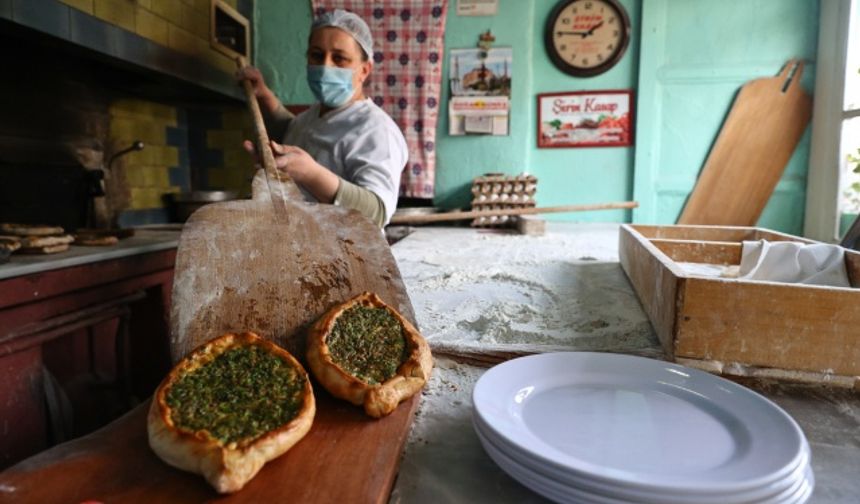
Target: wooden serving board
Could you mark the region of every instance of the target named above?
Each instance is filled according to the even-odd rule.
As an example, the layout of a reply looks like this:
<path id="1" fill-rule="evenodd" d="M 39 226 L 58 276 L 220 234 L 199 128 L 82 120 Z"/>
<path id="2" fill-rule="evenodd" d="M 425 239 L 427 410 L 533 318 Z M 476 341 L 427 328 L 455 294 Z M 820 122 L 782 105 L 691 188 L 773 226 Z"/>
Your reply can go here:
<path id="1" fill-rule="evenodd" d="M 801 62 L 789 61 L 777 77 L 755 79 L 744 85 L 738 94 L 678 222 L 683 224 L 752 226 L 756 224 L 811 118 L 812 110 L 812 99 L 803 89 L 800 83 L 803 67 Z M 796 66 L 794 75 L 790 76 L 791 69 Z"/>
<path id="2" fill-rule="evenodd" d="M 252 331 L 281 345 L 304 362 L 305 329 L 331 306 L 364 291 L 373 291 L 414 324 L 415 316 L 398 268 L 380 229 L 357 213 L 329 205 L 309 205 L 293 200 L 285 201 L 286 215 L 277 215 L 269 198 L 207 205 L 193 215 L 184 227 L 177 252 L 171 310 L 171 353 L 175 363 L 200 344 L 226 332 Z M 400 405 L 392 414 L 378 421 L 366 416 L 361 408 L 331 398 L 322 387 L 314 383 L 317 411 L 310 433 L 283 456 L 268 463 L 246 487 L 232 496 L 218 496 L 202 477 L 167 466 L 148 448 L 145 404 L 97 433 L 56 447 L 23 462 L 0 475 L 0 488 L 14 488 L 14 502 L 53 503 L 75 503 L 90 499 L 107 503 L 229 502 L 252 503 L 299 502 L 304 503 L 386 503 L 418 401 L 418 395 Z M 0 501 L 10 494 L 0 492 Z"/>
<path id="3" fill-rule="evenodd" d="M 0 474 L 0 502 L 44 504 L 66 504 L 88 501 L 129 504 L 178 503 L 382 503 L 386 502 L 395 478 L 400 455 L 406 440 L 408 426 L 418 403 L 417 396 L 402 404 L 390 416 L 377 420 L 367 417 L 361 409 L 333 398 L 315 383 L 314 388 L 318 409 L 311 431 L 286 454 L 270 462 L 239 492 L 229 495 L 218 495 L 201 476 L 174 469 L 163 462 L 149 448 L 146 431 L 146 416 L 149 400 L 106 427 L 87 436 L 57 446 L 19 463 Z"/>

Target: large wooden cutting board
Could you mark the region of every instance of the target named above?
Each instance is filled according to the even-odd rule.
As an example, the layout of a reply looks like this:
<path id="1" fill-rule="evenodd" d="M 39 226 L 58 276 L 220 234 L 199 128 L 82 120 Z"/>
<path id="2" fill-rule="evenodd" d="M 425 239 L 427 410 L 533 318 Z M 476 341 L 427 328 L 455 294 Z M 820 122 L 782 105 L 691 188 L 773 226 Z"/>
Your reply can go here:
<path id="1" fill-rule="evenodd" d="M 414 324 L 414 313 L 394 259 L 381 231 L 358 213 L 327 205 L 314 205 L 286 200 L 287 214 L 277 216 L 267 195 L 258 199 L 209 205 L 196 212 L 184 227 L 177 253 L 171 315 L 171 353 L 176 362 L 199 344 L 228 331 L 253 331 L 282 345 L 303 361 L 305 328 L 333 305 L 364 291 L 375 292 Z M 390 416 L 377 420 L 367 417 L 361 408 L 331 398 L 320 385 L 314 384 L 318 410 L 309 434 L 283 456 L 269 463 L 243 490 L 229 497 L 218 496 L 201 477 L 166 466 L 147 446 L 145 405 L 89 437 L 55 447 L 0 474 L 0 488 L 13 488 L 14 502 L 66 503 L 92 499 L 107 503 L 229 502 L 378 503 L 387 501 L 419 397 L 403 402 Z M 11 495 L 0 491 L 0 501 Z"/>
<path id="2" fill-rule="evenodd" d="M 756 79 L 744 85 L 741 89 L 710 153 L 694 189 L 678 221 L 679 224 L 752 226 L 756 224 L 800 139 L 811 117 L 813 100 L 800 86 L 803 63 L 789 61 L 777 77 Z M 790 78 L 791 71 L 796 65 L 796 70 Z"/>
<path id="3" fill-rule="evenodd" d="M 91 500 L 105 503 L 142 504 L 223 502 L 228 503 L 385 503 L 396 475 L 397 464 L 406 438 L 407 429 L 418 401 L 417 397 L 403 404 L 390 416 L 377 421 L 365 416 L 361 409 L 332 398 L 315 384 L 318 410 L 313 426 L 308 435 L 283 456 L 270 462 L 240 491 L 231 495 L 220 496 L 199 476 L 172 468 L 157 458 L 148 445 L 146 431 L 148 401 L 108 426 L 90 435 L 58 446 L 24 461 L 0 473 L 0 502 L 44 504 L 69 504 Z"/>

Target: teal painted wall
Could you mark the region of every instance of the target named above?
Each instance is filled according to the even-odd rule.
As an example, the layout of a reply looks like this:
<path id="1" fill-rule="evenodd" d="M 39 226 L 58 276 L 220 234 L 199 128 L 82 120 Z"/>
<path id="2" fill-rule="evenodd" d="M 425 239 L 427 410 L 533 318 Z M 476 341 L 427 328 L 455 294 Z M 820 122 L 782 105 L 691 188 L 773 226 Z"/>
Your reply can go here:
<path id="1" fill-rule="evenodd" d="M 594 78 L 574 78 L 555 69 L 544 50 L 543 31 L 547 16 L 559 0 L 499 0 L 499 13 L 492 17 L 457 17 L 455 0 L 449 0 L 443 77 L 447 80 L 449 49 L 475 47 L 479 34 L 489 28 L 496 37 L 495 45 L 513 47 L 511 135 L 503 137 L 470 136 L 456 137 L 447 136 L 447 81 L 443 83 L 440 119 L 437 131 L 436 205 L 448 208 L 467 207 L 472 197 L 469 191 L 472 178 L 487 172 L 532 173 L 539 178 L 537 199 L 540 206 L 618 201 L 647 196 L 652 207 L 661 209 L 650 215 L 637 211 L 634 220 L 673 222 L 721 125 L 736 90 L 749 77 L 775 74 L 773 63 L 784 61 L 786 55 L 803 57 L 814 61 L 818 20 L 816 0 L 621 0 L 632 20 L 632 41 L 621 61 L 611 70 Z M 636 148 L 537 149 L 536 144 L 536 97 L 538 93 L 594 89 L 634 89 Z M 309 103 L 313 100 L 305 84 L 304 55 L 311 17 L 310 0 L 260 0 L 255 3 L 255 60 L 280 98 L 287 103 Z M 770 227 L 795 232 L 798 212 L 802 215 L 808 145 L 808 132 L 791 162 L 775 198 L 767 208 L 762 222 Z M 692 67 L 712 75 L 718 84 L 706 93 L 697 94 L 696 85 L 669 102 L 654 93 L 665 73 L 679 67 Z M 551 215 L 547 218 L 580 221 L 630 221 L 630 210 Z M 652 12 L 656 8 L 665 14 L 643 20 L 645 10 Z M 805 86 L 810 91 L 813 71 L 807 71 Z M 655 167 L 658 163 L 670 175 L 663 177 Z M 666 198 L 657 194 L 667 188 Z"/>
<path id="2" fill-rule="evenodd" d="M 621 147 L 536 149 L 536 111 L 530 119 L 529 128 L 532 170 L 539 178 L 537 197 L 541 206 L 595 203 L 632 200 L 633 191 L 634 163 L 635 147 Z M 554 0 L 540 0 L 535 2 L 535 20 L 537 27 L 531 40 L 535 50 L 532 72 L 533 88 L 529 106 L 537 108 L 536 94 L 550 92 L 610 89 L 632 89 L 634 104 L 636 100 L 635 88 L 638 76 L 641 0 L 620 0 L 631 19 L 631 42 L 623 57 L 612 69 L 601 75 L 589 78 L 574 78 L 556 69 L 546 54 L 543 41 L 545 20 L 558 1 Z M 553 219 L 591 222 L 628 222 L 632 211 L 626 210 L 605 211 L 564 214 L 554 214 Z M 637 108 L 633 105 L 634 119 Z M 634 130 L 634 143 L 638 133 Z"/>
<path id="3" fill-rule="evenodd" d="M 437 131 L 437 186 L 435 203 L 446 208 L 467 206 L 471 200 L 470 186 L 473 178 L 487 172 L 500 172 L 512 174 L 528 171 L 538 177 L 537 201 L 540 206 L 593 203 L 628 200 L 632 195 L 633 165 L 633 147 L 540 149 L 536 147 L 537 95 L 541 93 L 598 89 L 631 89 L 635 87 L 637 76 L 640 2 L 636 0 L 621 0 L 631 18 L 632 41 L 621 61 L 607 73 L 591 78 L 574 78 L 555 68 L 546 53 L 543 40 L 545 20 L 558 0 L 499 0 L 499 15 L 492 17 L 460 17 L 451 9 L 447 22 L 445 49 L 474 47 L 481 32 L 490 29 L 496 38 L 495 46 L 513 46 L 511 135 L 504 137 L 470 136 L 451 137 L 447 133 L 447 106 L 443 111 Z M 629 221 L 629 211 L 607 211 L 548 215 L 547 219 L 586 221 Z M 444 86 L 442 103 L 447 103 L 448 89 Z M 448 74 L 448 61 L 446 56 L 443 76 Z"/>
<path id="4" fill-rule="evenodd" d="M 306 84 L 306 61 L 305 54 L 312 20 L 310 0 L 257 0 L 254 4 L 254 63 L 261 71 L 271 89 L 287 104 L 310 104 L 315 100 Z"/>
<path id="5" fill-rule="evenodd" d="M 530 105 L 534 96 L 531 90 L 531 69 L 535 48 L 531 42 L 535 31 L 534 1 L 500 0 L 499 15 L 491 17 L 462 17 L 456 15 L 456 0 L 450 2 L 446 30 L 441 107 L 437 129 L 436 204 L 445 208 L 467 207 L 471 200 L 471 182 L 473 178 L 489 172 L 516 174 L 526 171 L 538 174 L 530 169 L 529 155 L 533 144 L 534 106 Z M 447 108 L 449 93 L 447 78 L 449 70 L 449 49 L 476 48 L 479 34 L 489 29 L 494 34 L 496 47 L 512 47 L 512 67 L 510 136 L 451 136 L 447 135 L 449 118 Z M 537 199 L 541 201 L 543 192 L 539 179 Z"/>
<path id="6" fill-rule="evenodd" d="M 818 30 L 818 2 L 807 0 L 725 0 L 718 2 L 707 0 L 643 0 L 641 49 L 638 104 L 635 197 L 641 206 L 633 212 L 635 222 L 674 223 L 682 209 L 740 87 L 751 79 L 774 76 L 788 59 L 795 57 L 808 60 L 801 83 L 812 94 Z M 807 128 L 759 222 L 759 226 L 802 234 L 810 132 Z"/>

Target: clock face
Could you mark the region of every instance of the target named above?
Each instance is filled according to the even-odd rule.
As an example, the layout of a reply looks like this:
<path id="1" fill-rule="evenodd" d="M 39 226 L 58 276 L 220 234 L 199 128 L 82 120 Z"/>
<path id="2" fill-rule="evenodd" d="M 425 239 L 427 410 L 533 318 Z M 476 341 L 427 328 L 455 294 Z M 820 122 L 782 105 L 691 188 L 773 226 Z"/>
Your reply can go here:
<path id="1" fill-rule="evenodd" d="M 599 74 L 614 66 L 626 50 L 629 41 L 630 23 L 626 11 L 616 0 L 562 0 L 548 17 L 545 35 L 545 43 L 551 59 L 557 67 L 569 74 L 577 76 L 591 76 Z"/>

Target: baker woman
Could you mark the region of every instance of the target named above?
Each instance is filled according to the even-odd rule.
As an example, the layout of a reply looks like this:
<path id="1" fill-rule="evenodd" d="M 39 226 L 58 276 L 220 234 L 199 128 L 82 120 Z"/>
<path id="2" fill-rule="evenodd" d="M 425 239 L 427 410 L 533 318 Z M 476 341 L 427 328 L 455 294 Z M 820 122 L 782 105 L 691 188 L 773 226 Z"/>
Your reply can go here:
<path id="1" fill-rule="evenodd" d="M 271 144 L 277 167 L 295 181 L 308 199 L 357 210 L 381 227 L 388 222 L 396 207 L 400 177 L 408 157 L 406 142 L 399 128 L 387 114 L 363 94 L 363 86 L 372 71 L 372 39 L 369 27 L 358 15 L 342 10 L 337 10 L 320 15 L 312 25 L 307 52 L 307 83 L 318 102 L 294 118 L 268 87 L 258 69 L 247 67 L 239 71 L 237 77 L 251 82 L 265 118 L 270 138 L 283 140 Z M 250 141 L 245 141 L 245 148 L 251 152 L 255 149 Z M 255 187 L 264 173 L 259 170 L 255 178 Z"/>

